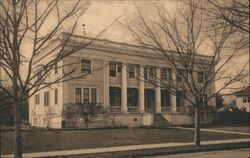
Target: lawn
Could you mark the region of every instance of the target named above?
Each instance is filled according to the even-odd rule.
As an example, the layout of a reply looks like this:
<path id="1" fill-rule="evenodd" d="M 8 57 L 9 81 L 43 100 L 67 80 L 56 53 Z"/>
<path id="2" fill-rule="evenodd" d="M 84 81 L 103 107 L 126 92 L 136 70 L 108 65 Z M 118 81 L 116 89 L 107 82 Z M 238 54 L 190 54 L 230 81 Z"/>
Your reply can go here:
<path id="1" fill-rule="evenodd" d="M 169 129 L 171 128 L 164 129 L 144 128 L 128 129 L 109 129 L 87 130 L 43 130 L 27 131 L 23 131 L 23 152 L 38 152 L 42 151 L 65 150 L 76 149 L 89 148 L 102 147 L 119 146 L 125 145 L 146 144 L 158 143 L 179 142 L 193 142 L 193 131 L 189 130 L 179 129 Z M 201 132 L 201 141 L 210 140 L 237 139 L 240 138 L 248 138 L 248 136 L 232 134 L 228 134 L 211 132 Z M 13 152 L 13 131 L 5 131 L 1 133 L 2 135 L 2 143 L 1 141 L 2 154 L 9 154 Z"/>

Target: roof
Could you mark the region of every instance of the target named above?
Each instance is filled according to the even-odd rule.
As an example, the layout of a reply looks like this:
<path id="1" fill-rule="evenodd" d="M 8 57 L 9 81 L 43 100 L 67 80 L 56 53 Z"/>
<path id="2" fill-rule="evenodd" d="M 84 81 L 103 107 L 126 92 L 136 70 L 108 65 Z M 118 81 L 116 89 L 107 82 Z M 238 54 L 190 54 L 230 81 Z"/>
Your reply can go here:
<path id="1" fill-rule="evenodd" d="M 244 89 L 234 93 L 235 96 L 249 96 L 250 94 L 250 86 Z"/>

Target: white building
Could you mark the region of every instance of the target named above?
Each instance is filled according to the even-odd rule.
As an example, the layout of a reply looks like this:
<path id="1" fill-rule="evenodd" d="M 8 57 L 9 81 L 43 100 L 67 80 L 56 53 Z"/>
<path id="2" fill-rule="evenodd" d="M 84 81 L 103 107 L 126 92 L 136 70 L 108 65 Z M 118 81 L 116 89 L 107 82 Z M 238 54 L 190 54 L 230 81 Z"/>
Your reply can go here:
<path id="1" fill-rule="evenodd" d="M 85 102 L 97 102 L 102 104 L 109 112 L 109 121 L 112 116 L 113 125 L 122 126 L 150 126 L 157 120 L 156 117 L 163 119 L 172 124 L 188 124 L 192 123 L 192 118 L 187 115 L 186 108 L 188 104 L 183 98 L 181 91 L 171 95 L 168 90 L 144 81 L 155 81 L 155 77 L 163 80 L 173 80 L 182 84 L 181 78 L 176 74 L 175 70 L 171 68 L 161 56 L 156 55 L 155 50 L 128 44 L 113 42 L 106 40 L 102 40 L 96 39 L 89 46 L 60 61 L 58 67 L 65 64 L 74 63 L 78 63 L 79 67 L 75 74 L 82 73 L 91 73 L 82 79 L 72 80 L 58 84 L 40 91 L 30 98 L 29 103 L 29 121 L 32 126 L 37 126 L 42 127 L 49 126 L 53 128 L 62 128 L 67 120 L 62 115 L 63 105 L 68 103 Z M 56 55 L 54 49 L 61 46 L 61 41 L 65 39 L 65 33 L 58 40 L 53 43 L 45 50 L 36 55 L 34 65 L 45 64 Z M 74 39 L 78 44 L 85 43 L 91 40 L 90 38 L 74 36 Z M 197 56 L 197 64 L 201 63 L 205 63 L 209 64 L 209 56 Z M 56 71 L 51 73 L 51 78 L 63 73 L 62 69 L 56 69 Z M 200 72 L 194 70 L 197 80 L 197 84 L 201 84 L 199 78 L 203 77 Z M 99 115 L 96 122 L 101 122 L 108 118 L 101 115 Z M 214 92 L 214 85 L 211 85 L 207 93 Z M 214 106 L 214 100 L 210 100 L 208 104 Z M 63 70 L 70 71 L 71 67 Z M 78 121 L 81 122 L 80 118 Z"/>
<path id="2" fill-rule="evenodd" d="M 248 112 L 250 112 L 250 87 L 247 87 L 246 89 L 239 91 L 235 93 L 236 99 L 236 107 L 238 107 L 238 109 L 244 109 Z"/>

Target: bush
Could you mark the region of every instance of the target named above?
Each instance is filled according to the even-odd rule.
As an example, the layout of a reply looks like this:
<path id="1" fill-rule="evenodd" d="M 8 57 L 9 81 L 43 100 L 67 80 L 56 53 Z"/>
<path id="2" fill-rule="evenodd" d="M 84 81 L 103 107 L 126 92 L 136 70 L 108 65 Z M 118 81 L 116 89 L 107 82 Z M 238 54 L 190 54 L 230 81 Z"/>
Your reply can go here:
<path id="1" fill-rule="evenodd" d="M 96 118 L 97 114 L 104 113 L 104 109 L 102 105 L 99 103 L 84 103 L 82 104 L 65 104 L 63 108 L 63 116 L 66 121 L 71 125 L 68 126 L 75 127 L 76 127 L 76 125 L 78 118 L 83 118 L 86 126 L 88 129 L 89 123 L 92 119 Z"/>

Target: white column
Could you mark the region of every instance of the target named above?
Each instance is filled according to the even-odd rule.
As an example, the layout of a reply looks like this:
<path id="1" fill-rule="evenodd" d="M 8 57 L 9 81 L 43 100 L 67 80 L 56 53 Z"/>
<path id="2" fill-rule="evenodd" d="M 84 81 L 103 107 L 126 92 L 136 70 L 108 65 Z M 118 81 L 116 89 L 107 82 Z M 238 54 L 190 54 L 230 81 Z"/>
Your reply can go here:
<path id="1" fill-rule="evenodd" d="M 171 102 L 170 100 L 171 104 L 171 110 L 172 112 L 176 112 L 176 92 L 174 95 L 173 92 L 175 92 L 174 88 L 172 91 L 171 89 Z M 176 71 L 173 69 L 171 69 L 171 74 L 172 84 L 174 84 L 175 86 L 176 80 Z"/>
<path id="2" fill-rule="evenodd" d="M 144 83 L 144 69 L 142 65 L 140 65 L 139 70 L 139 112 L 143 112 L 141 113 L 145 112 L 144 103 L 144 86 L 145 88 Z"/>
<path id="3" fill-rule="evenodd" d="M 158 67 L 156 67 L 156 77 L 155 82 L 156 80 L 155 93 L 155 112 L 157 113 L 161 112 L 161 94 L 160 79 L 160 68 Z"/>
<path id="4" fill-rule="evenodd" d="M 127 112 L 127 65 L 123 63 L 122 66 L 122 76 L 121 80 L 122 84 L 121 93 L 121 112 Z"/>
<path id="5" fill-rule="evenodd" d="M 109 110 L 109 62 L 104 62 L 103 75 L 103 105 L 106 110 Z"/>

